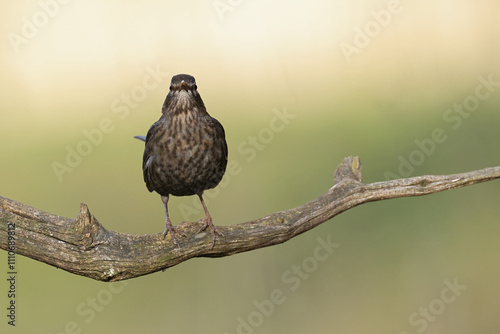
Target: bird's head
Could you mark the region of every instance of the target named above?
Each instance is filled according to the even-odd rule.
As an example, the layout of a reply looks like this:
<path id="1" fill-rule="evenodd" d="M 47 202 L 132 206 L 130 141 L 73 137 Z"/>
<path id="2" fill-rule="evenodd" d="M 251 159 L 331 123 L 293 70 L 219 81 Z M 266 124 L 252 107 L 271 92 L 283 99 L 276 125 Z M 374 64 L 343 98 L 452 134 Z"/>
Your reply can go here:
<path id="1" fill-rule="evenodd" d="M 193 76 L 185 74 L 180 74 L 172 77 L 170 87 L 170 92 L 175 92 L 173 93 L 184 91 L 189 92 L 196 91 L 197 89 L 195 78 Z"/>
<path id="2" fill-rule="evenodd" d="M 169 92 L 164 103 L 163 110 L 169 113 L 177 114 L 195 108 L 200 109 L 204 109 L 204 104 L 197 90 L 196 80 L 193 76 L 186 74 L 179 74 L 172 77 Z"/>

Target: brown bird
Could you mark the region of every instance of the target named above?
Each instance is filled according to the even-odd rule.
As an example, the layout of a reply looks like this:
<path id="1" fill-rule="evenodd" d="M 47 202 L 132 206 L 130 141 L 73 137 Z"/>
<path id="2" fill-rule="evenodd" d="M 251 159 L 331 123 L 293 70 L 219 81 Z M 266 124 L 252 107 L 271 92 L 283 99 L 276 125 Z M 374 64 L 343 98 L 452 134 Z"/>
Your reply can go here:
<path id="1" fill-rule="evenodd" d="M 162 114 L 158 121 L 151 126 L 146 137 L 140 136 L 135 137 L 145 141 L 145 148 L 143 158 L 143 172 L 144 180 L 149 191 L 155 191 L 160 195 L 165 208 L 166 219 L 164 237 L 170 232 L 175 243 L 179 247 L 175 234 L 186 236 L 181 230 L 173 226 L 168 214 L 168 205 L 169 195 L 180 196 L 198 195 L 205 212 L 205 217 L 200 221 L 204 223 L 200 232 L 210 227 L 212 238 L 212 247 L 214 247 L 216 234 L 223 235 L 214 225 L 202 196 L 203 192 L 218 185 L 224 175 L 227 163 L 228 151 L 223 126 L 208 114 L 197 88 L 195 78 L 186 74 L 180 74 L 172 77 L 170 89 L 162 108 Z"/>

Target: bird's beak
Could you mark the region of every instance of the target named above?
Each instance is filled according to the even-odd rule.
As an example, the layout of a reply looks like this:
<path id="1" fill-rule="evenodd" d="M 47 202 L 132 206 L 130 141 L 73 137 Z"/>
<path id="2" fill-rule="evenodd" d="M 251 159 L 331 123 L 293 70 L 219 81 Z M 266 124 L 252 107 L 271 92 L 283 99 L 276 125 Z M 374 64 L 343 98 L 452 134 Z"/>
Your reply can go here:
<path id="1" fill-rule="evenodd" d="M 189 87 L 187 83 L 183 80 L 182 80 L 180 89 L 183 90 L 181 89 L 185 89 L 187 92 L 189 89 Z"/>

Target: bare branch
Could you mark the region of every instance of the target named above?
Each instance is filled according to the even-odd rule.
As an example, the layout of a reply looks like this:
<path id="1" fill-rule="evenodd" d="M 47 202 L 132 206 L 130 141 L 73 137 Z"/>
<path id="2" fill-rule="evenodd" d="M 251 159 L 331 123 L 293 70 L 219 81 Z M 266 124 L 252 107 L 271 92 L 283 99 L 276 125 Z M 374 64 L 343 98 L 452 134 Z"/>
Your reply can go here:
<path id="1" fill-rule="evenodd" d="M 16 253 L 35 259 L 76 274 L 102 281 L 117 281 L 145 275 L 168 268 L 194 257 L 221 257 L 282 243 L 313 228 L 339 214 L 355 206 L 368 202 L 393 198 L 419 196 L 493 180 L 500 177 L 500 166 L 459 174 L 436 176 L 424 176 L 367 184 L 361 183 L 361 164 L 358 157 L 350 157 L 345 159 L 335 172 L 335 183 L 327 192 L 310 202 L 296 208 L 279 212 L 251 221 L 235 225 L 218 227 L 226 238 L 218 238 L 213 249 L 210 232 L 196 233 L 202 224 L 186 222 L 178 225 L 188 237 L 182 239 L 181 248 L 177 248 L 170 236 L 163 238 L 162 233 L 141 236 L 127 234 L 106 230 L 90 212 L 86 204 L 81 203 L 79 215 L 74 219 L 56 216 L 0 196 L 0 247 L 8 251 L 8 227 L 15 225 Z"/>

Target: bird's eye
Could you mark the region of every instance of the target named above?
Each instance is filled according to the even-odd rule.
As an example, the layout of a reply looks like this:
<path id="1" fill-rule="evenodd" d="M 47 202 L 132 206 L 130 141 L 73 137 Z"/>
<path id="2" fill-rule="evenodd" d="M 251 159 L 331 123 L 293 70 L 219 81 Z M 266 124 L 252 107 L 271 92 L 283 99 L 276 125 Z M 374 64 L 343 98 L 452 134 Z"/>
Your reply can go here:
<path id="1" fill-rule="evenodd" d="M 195 84 L 194 86 L 194 90 L 197 90 L 197 85 Z"/>
<path id="2" fill-rule="evenodd" d="M 171 91 L 173 88 L 172 84 L 171 86 L 170 84 L 169 90 Z"/>

